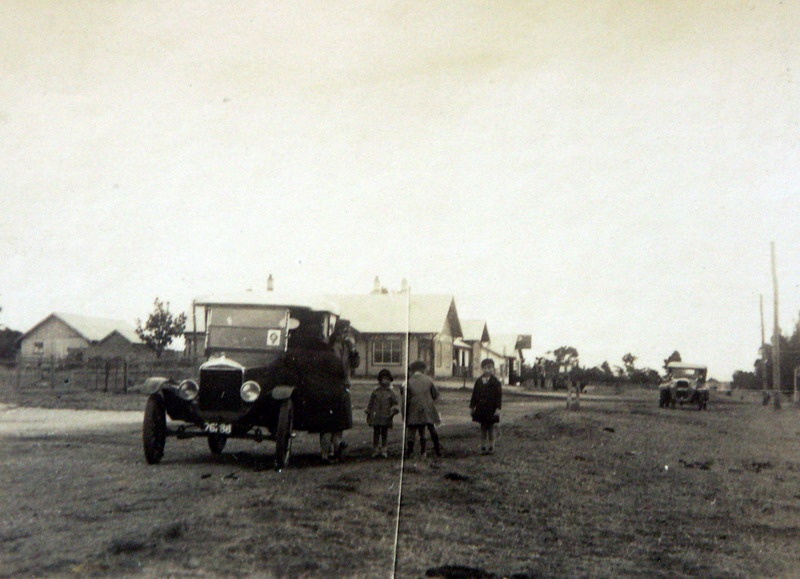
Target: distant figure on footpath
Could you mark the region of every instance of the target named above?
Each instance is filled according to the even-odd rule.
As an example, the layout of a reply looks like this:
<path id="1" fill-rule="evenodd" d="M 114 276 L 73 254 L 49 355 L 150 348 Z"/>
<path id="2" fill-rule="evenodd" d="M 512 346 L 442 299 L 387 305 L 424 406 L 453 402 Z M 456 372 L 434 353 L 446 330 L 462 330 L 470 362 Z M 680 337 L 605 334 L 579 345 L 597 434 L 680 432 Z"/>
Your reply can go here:
<path id="1" fill-rule="evenodd" d="M 494 375 L 494 361 L 488 358 L 481 361 L 482 376 L 477 379 L 474 385 L 470 403 L 470 408 L 472 420 L 479 423 L 481 428 L 481 454 L 493 454 L 495 450 L 495 426 L 500 420 L 499 414 L 502 404 L 502 386 L 499 380 Z"/>
<path id="2" fill-rule="evenodd" d="M 393 417 L 399 413 L 399 401 L 391 385 L 393 377 L 389 369 L 382 369 L 378 375 L 379 386 L 372 392 L 366 411 L 367 417 L 367 424 L 373 427 L 373 445 L 372 458 L 383 457 L 388 457 L 388 450 L 387 445 L 388 431 L 393 425 Z"/>
<path id="3" fill-rule="evenodd" d="M 407 440 L 406 457 L 411 458 L 414 453 L 415 440 L 418 436 L 420 440 L 420 458 L 426 458 L 426 441 L 425 430 L 427 429 L 433 442 L 435 457 L 441 458 L 441 448 L 438 433 L 435 425 L 441 422 L 440 416 L 436 408 L 435 401 L 439 397 L 439 393 L 432 379 L 424 373 L 427 367 L 423 361 L 415 361 L 409 366 L 410 376 L 405 391 L 405 421 L 407 429 Z"/>

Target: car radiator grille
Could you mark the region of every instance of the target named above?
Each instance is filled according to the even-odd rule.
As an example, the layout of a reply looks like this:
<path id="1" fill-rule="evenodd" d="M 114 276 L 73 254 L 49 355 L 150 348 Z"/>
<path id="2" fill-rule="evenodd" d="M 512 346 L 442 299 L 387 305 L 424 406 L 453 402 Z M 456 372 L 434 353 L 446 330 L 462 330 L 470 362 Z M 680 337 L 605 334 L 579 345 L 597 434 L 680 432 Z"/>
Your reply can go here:
<path id="1" fill-rule="evenodd" d="M 242 384 L 242 372 L 238 370 L 227 370 L 211 369 L 201 371 L 200 380 L 200 389 L 198 401 L 200 410 L 209 411 L 239 411 L 241 407 L 240 388 Z"/>

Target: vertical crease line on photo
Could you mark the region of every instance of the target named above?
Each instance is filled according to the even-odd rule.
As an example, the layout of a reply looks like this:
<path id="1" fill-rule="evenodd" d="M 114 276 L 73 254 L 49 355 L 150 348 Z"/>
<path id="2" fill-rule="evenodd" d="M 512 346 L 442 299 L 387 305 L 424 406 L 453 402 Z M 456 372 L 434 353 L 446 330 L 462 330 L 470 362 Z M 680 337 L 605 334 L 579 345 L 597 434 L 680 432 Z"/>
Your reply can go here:
<path id="1" fill-rule="evenodd" d="M 396 577 L 400 519 L 401 513 L 404 471 L 405 452 L 406 444 L 406 425 L 408 381 L 409 377 L 408 371 L 410 351 L 410 297 L 411 289 L 409 285 L 407 288 L 406 326 L 405 337 L 405 359 L 404 380 L 405 388 L 403 388 L 402 405 L 403 410 L 402 417 L 402 431 L 400 455 L 400 472 L 398 484 L 394 537 L 392 560 L 392 578 Z"/>

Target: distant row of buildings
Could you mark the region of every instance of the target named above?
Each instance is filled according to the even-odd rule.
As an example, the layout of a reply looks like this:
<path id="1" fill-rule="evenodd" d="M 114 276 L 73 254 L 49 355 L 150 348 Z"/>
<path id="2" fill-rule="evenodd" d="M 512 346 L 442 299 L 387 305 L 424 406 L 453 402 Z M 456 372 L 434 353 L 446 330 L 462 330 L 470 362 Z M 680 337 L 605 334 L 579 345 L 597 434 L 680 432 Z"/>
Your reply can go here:
<path id="1" fill-rule="evenodd" d="M 454 297 L 446 294 L 414 294 L 408 292 L 406 283 L 399 292 L 387 292 L 376 277 L 374 290 L 366 294 L 330 295 L 325 298 L 338 304 L 342 318 L 349 320 L 356 333 L 361 363 L 353 372 L 356 377 L 375 376 L 381 368 L 387 368 L 400 375 L 411 361 L 423 360 L 435 378 L 472 378 L 480 374 L 480 362 L 487 358 L 494 360 L 498 376 L 507 382 L 520 374 L 523 348 L 530 348 L 530 337 L 524 335 L 490 334 L 486 320 L 463 320 L 459 318 Z M 152 355 L 128 322 L 54 312 L 20 337 L 20 355 L 24 360 L 39 359 L 69 359 L 82 360 L 94 357 L 147 357 Z M 205 332 L 202 320 L 189 320 L 184 336 L 186 356 L 204 352 Z"/>

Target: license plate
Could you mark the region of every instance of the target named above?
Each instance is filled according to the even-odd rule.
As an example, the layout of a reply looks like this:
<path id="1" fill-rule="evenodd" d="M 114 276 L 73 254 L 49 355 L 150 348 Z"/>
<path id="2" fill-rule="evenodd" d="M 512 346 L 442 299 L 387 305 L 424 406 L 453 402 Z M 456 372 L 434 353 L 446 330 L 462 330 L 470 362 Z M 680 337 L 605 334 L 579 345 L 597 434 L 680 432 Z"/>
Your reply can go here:
<path id="1" fill-rule="evenodd" d="M 232 426 L 230 424 L 218 423 L 205 423 L 205 432 L 209 433 L 222 434 L 231 434 L 232 430 Z"/>

